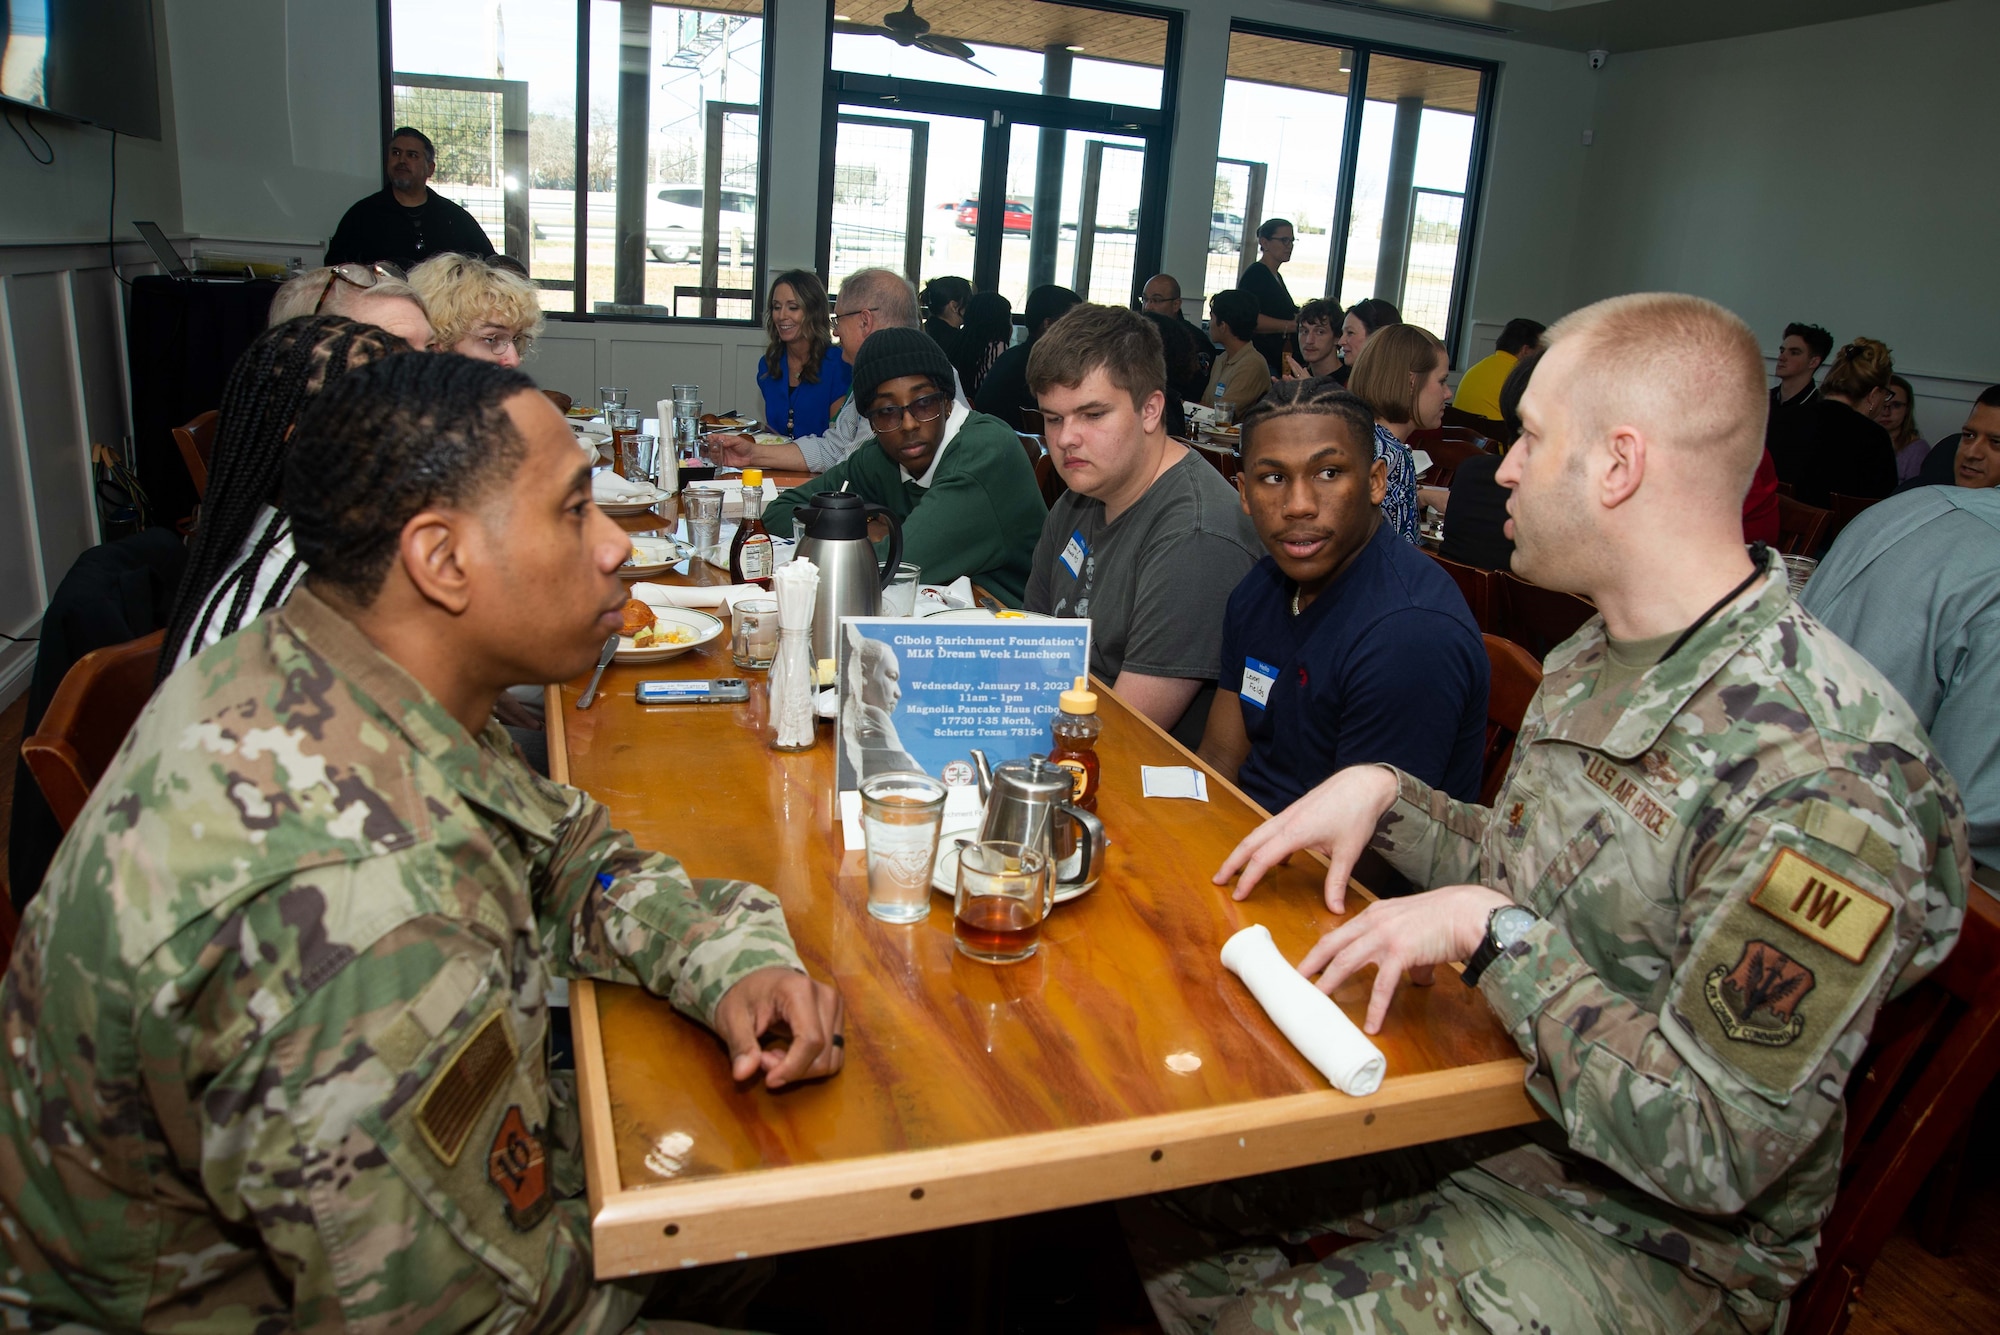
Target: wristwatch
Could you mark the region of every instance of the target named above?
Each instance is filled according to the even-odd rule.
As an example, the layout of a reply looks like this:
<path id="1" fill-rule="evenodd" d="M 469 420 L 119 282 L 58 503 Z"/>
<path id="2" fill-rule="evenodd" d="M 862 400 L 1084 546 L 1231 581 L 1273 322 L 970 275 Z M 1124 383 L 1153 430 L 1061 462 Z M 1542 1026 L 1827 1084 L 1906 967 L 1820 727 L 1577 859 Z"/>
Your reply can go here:
<path id="1" fill-rule="evenodd" d="M 1507 904 L 1494 909 L 1488 918 L 1486 936 L 1465 964 L 1463 980 L 1467 986 L 1475 985 L 1488 967 L 1500 956 L 1526 937 L 1540 919 L 1532 910 L 1516 904 Z"/>

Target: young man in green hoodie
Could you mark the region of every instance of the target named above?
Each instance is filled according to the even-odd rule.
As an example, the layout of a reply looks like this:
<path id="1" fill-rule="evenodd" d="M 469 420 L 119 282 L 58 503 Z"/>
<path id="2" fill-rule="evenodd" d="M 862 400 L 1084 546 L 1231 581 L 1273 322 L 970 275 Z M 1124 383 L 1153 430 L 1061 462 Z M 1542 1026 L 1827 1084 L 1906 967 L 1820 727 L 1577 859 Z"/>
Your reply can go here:
<path id="1" fill-rule="evenodd" d="M 903 525 L 903 559 L 920 567 L 925 583 L 945 584 L 964 574 L 1012 607 L 1022 604 L 1035 546 L 1047 512 L 1029 462 L 1016 434 L 1005 422 L 953 402 L 953 369 L 938 344 L 919 329 L 883 328 L 871 335 L 856 360 L 852 394 L 875 437 L 825 473 L 780 495 L 765 512 L 773 533 L 790 534 L 794 513 L 821 491 L 846 489 L 888 509 Z"/>

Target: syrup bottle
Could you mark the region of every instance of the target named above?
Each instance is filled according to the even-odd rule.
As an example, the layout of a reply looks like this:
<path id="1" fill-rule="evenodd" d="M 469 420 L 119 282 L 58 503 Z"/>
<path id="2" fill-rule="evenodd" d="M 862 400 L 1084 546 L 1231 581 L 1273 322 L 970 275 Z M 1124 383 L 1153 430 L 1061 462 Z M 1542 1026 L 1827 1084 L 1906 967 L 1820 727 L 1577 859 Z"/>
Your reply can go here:
<path id="1" fill-rule="evenodd" d="M 1069 804 L 1093 813 L 1098 809 L 1099 760 L 1094 746 L 1103 726 L 1097 712 L 1097 696 L 1088 689 L 1088 677 L 1076 677 L 1073 689 L 1060 693 L 1060 708 L 1051 721 L 1053 745 L 1047 761 L 1070 772 L 1074 784 Z M 1055 855 L 1060 860 L 1074 853 L 1077 833 L 1076 823 L 1060 818 L 1054 830 Z"/>
<path id="2" fill-rule="evenodd" d="M 767 590 L 772 588 L 775 565 L 775 552 L 773 542 L 762 517 L 765 501 L 762 470 L 753 468 L 742 471 L 742 516 L 731 546 L 729 570 L 733 582 L 755 584 Z"/>

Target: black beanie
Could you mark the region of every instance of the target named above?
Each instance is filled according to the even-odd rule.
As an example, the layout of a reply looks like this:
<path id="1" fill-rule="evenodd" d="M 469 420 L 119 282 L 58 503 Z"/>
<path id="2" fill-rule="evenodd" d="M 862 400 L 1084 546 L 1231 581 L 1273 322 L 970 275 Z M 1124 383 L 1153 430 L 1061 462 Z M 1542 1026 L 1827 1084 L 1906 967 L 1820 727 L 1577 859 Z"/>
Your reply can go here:
<path id="1" fill-rule="evenodd" d="M 855 362 L 852 380 L 853 400 L 857 410 L 866 415 L 878 386 L 897 378 L 916 375 L 927 376 L 944 393 L 953 394 L 956 384 L 952 365 L 942 348 L 931 336 L 916 328 L 891 327 L 874 330 L 865 341 Z"/>

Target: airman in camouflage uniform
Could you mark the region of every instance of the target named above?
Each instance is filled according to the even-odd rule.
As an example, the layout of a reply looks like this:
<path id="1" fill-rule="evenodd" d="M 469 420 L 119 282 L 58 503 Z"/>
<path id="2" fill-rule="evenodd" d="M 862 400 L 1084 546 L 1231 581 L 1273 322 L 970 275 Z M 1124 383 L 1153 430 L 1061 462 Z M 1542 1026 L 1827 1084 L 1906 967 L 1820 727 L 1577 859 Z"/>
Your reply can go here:
<path id="1" fill-rule="evenodd" d="M 1532 929 L 1489 965 L 1476 984 L 1528 1060 L 1527 1093 L 1550 1120 L 1530 1129 L 1203 1188 L 1126 1206 L 1128 1233 L 1156 1311 L 1169 1331 L 1768 1331 L 1808 1272 L 1839 1181 L 1846 1087 L 1880 1005 L 1937 967 L 1957 938 L 1971 866 L 1961 799 L 1908 708 L 1873 668 L 1794 603 L 1777 555 L 1755 548 L 1761 566 L 1674 650 L 1636 672 L 1614 663 L 1601 617 L 1556 649 L 1525 718 L 1506 784 L 1492 809 L 1456 802 L 1397 771 L 1345 770 L 1264 828 L 1246 883 L 1291 850 L 1323 843 L 1347 810 L 1356 852 L 1372 823 L 1374 847 L 1430 895 L 1369 905 L 1301 965 L 1316 972 L 1375 920 L 1395 925 L 1454 895 L 1508 899 L 1533 911 Z M 1312 1265 L 1276 1246 L 1331 1234 L 1362 1240 Z"/>
<path id="2" fill-rule="evenodd" d="M 802 970 L 775 898 L 752 884 L 690 879 L 671 857 L 638 850 L 594 799 L 534 776 L 495 723 L 478 736 L 310 584 L 275 611 L 202 653 L 164 682 L 79 817 L 28 914 L 0 998 L 8 1057 L 0 1076 L 0 1323 L 11 1329 L 68 1323 L 108 1330 L 619 1330 L 631 1326 L 651 1285 L 596 1284 L 574 1145 L 574 1112 L 552 1093 L 545 1052 L 551 976 L 591 977 L 647 987 L 696 1020 L 735 1028 L 733 988 Z M 414 381 L 403 394 L 486 376 L 525 403 L 560 487 L 575 445 L 525 378 L 464 359 L 411 356 L 382 363 Z M 587 472 L 579 489 L 585 524 L 609 524 L 589 509 Z"/>

